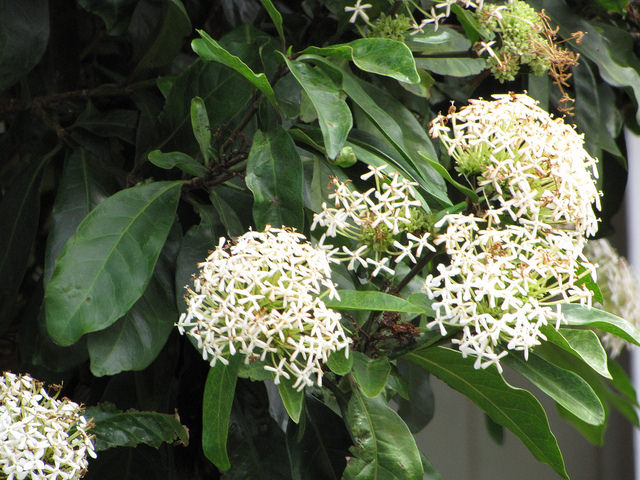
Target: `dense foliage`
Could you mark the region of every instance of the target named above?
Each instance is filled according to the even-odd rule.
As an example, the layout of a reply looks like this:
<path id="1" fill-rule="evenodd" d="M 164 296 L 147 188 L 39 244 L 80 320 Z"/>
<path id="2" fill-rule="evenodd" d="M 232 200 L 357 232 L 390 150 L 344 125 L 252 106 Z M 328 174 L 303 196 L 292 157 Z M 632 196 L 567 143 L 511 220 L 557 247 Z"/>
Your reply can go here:
<path id="1" fill-rule="evenodd" d="M 84 405 L 84 418 L 54 428 L 90 444 L 85 479 L 117 478 L 440 479 L 413 438 L 434 416 L 429 379 L 432 374 L 479 405 L 495 428 L 507 428 L 560 477 L 570 478 L 545 412 L 533 393 L 512 387 L 502 376 L 505 367 L 521 375 L 555 401 L 561 414 L 591 442 L 600 446 L 612 407 L 637 426 L 636 394 L 626 374 L 613 358 L 624 342 L 640 345 L 640 331 L 614 307 L 615 278 L 601 290 L 586 236 L 607 237 L 627 181 L 623 128 L 640 131 L 639 6 L 628 0 L 518 0 L 496 4 L 466 1 L 204 0 L 0 0 L 0 366 L 3 372 L 0 437 L 15 446 L 0 453 L 1 478 L 54 468 L 79 479 L 87 459 L 68 466 L 45 444 L 27 447 L 25 431 L 42 427 L 19 424 L 22 377 L 35 412 L 53 405 Z"/>

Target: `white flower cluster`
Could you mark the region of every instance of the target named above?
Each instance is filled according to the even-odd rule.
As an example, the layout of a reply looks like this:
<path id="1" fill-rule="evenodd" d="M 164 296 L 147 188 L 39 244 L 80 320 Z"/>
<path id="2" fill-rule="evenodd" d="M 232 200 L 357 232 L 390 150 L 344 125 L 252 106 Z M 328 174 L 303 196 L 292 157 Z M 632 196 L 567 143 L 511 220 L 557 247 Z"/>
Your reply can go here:
<path id="1" fill-rule="evenodd" d="M 627 260 L 616 252 L 607 239 L 588 240 L 585 250 L 586 255 L 592 263 L 596 265 L 599 286 L 604 300 L 601 307 L 605 310 L 621 317 L 640 329 L 640 284 L 635 276 Z M 629 347 L 631 344 L 619 337 L 605 332 L 601 338 L 603 343 L 613 357 L 617 357 L 625 346 Z"/>
<path id="2" fill-rule="evenodd" d="M 357 248 L 352 250 L 344 245 L 335 257 L 348 262 L 347 268 L 354 271 L 360 266 L 364 268 L 372 268 L 372 278 L 383 272 L 392 275 L 396 272 L 390 264 L 390 258 L 394 256 L 396 264 L 407 258 L 414 263 L 424 250 L 436 251 L 428 241 L 430 233 L 422 231 L 425 220 L 421 201 L 416 198 L 415 183 L 407 180 L 394 171 L 390 176 L 384 173 L 386 165 L 378 167 L 369 166 L 369 171 L 360 177 L 364 180 L 375 179 L 376 185 L 363 193 L 351 188 L 348 182 L 341 182 L 335 177 L 331 180 L 334 190 L 328 197 L 334 202 L 332 207 L 323 202 L 321 212 L 314 216 L 311 230 L 321 227 L 326 227 L 326 231 L 321 238 L 320 243 L 324 243 L 327 237 L 341 236 L 355 241 Z"/>
<path id="3" fill-rule="evenodd" d="M 199 267 L 200 271 L 187 295 L 188 311 L 182 314 L 177 324 L 181 334 L 186 333 L 194 339 L 204 358 L 214 366 L 217 361 L 227 364 L 229 355 L 244 354 L 246 365 L 255 361 L 265 362 L 265 369 L 274 373 L 276 385 L 282 377 L 288 379 L 295 378 L 294 388 L 300 390 L 315 383 L 322 385 L 322 365 L 333 351 L 348 349 L 350 341 L 340 323 L 341 315 L 325 306 L 321 298 L 326 293 L 331 299 L 338 296 L 331 278 L 330 262 L 335 262 L 328 251 L 310 245 L 304 236 L 290 229 L 268 227 L 262 232 L 250 231 L 242 235 L 232 245 L 225 245 L 225 239 L 221 238 L 218 246 Z"/>
<path id="4" fill-rule="evenodd" d="M 549 324 L 561 325 L 564 319 L 558 307 L 560 303 L 577 302 L 591 306 L 592 293 L 584 283 L 589 274 L 595 280 L 595 270 L 582 253 L 586 235 L 595 233 L 598 223 L 591 203 L 598 205 L 599 193 L 594 186 L 595 162 L 584 150 L 581 136 L 560 120 L 554 120 L 527 95 L 494 95 L 495 101 L 472 100 L 468 107 L 433 120 L 430 133 L 440 139 L 456 162 L 456 168 L 476 187 L 476 193 L 484 202 L 473 215 L 447 214 L 435 227 L 447 228 L 433 243 L 444 245 L 451 262 L 438 266 L 438 275 L 428 275 L 425 285 L 427 292 L 435 301 L 436 318 L 429 326 L 439 326 L 444 335 L 447 325 L 462 326 L 462 338 L 458 340 L 460 352 L 477 356 L 476 368 L 495 365 L 500 369 L 499 360 L 510 350 L 522 350 L 526 358 L 530 349 L 545 339 L 539 327 Z"/>
<path id="5" fill-rule="evenodd" d="M 87 456 L 96 457 L 91 435 L 89 434 L 90 424 L 83 415 L 83 410 L 81 406 L 65 398 L 61 400 L 51 397 L 43 387 L 42 383 L 27 375 L 17 375 L 5 371 L 0 379 L 0 478 L 11 480 L 73 480 L 81 478 L 86 472 L 88 463 Z"/>
<path id="6" fill-rule="evenodd" d="M 425 17 L 420 24 L 414 23 L 411 27 L 413 31 L 409 34 L 414 35 L 418 33 L 424 33 L 423 28 L 429 24 L 434 24 L 434 30 L 437 31 L 440 22 L 445 20 L 451 15 L 451 7 L 456 4 L 460 5 L 464 8 L 482 8 L 484 2 L 481 0 L 474 1 L 470 0 L 436 0 L 435 5 L 432 6 L 429 11 L 423 11 Z"/>

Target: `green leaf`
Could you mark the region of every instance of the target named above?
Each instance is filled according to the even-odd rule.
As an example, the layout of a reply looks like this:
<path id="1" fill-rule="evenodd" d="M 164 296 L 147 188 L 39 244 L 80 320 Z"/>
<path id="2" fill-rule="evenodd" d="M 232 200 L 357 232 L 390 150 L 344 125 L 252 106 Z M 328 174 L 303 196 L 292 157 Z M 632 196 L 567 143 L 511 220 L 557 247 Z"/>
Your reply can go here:
<path id="1" fill-rule="evenodd" d="M 278 10 L 276 9 L 271 0 L 260 0 L 263 6 L 269 15 L 283 44 L 285 44 L 285 39 L 283 29 L 283 23 L 282 16 Z"/>
<path id="2" fill-rule="evenodd" d="M 351 450 L 354 457 L 349 460 L 343 475 L 343 480 L 421 480 L 424 472 L 420 454 L 412 434 L 399 416 L 384 400 L 381 396 L 374 398 L 367 398 L 362 394 L 355 388 L 348 405 L 347 414 L 345 419 L 355 443 Z"/>
<path id="3" fill-rule="evenodd" d="M 585 422 L 571 413 L 570 411 L 559 404 L 556 404 L 557 411 L 563 419 L 569 423 L 587 440 L 594 445 L 601 446 L 604 444 L 604 438 L 606 422 L 600 425 L 593 425 Z"/>
<path id="4" fill-rule="evenodd" d="M 206 164 L 211 156 L 211 128 L 205 102 L 200 96 L 195 96 L 191 101 L 190 113 L 192 126 L 194 134 L 199 146 Z"/>
<path id="5" fill-rule="evenodd" d="M 548 341 L 554 344 L 581 359 L 588 365 L 601 375 L 607 378 L 612 378 L 607 367 L 607 355 L 598 337 L 593 331 L 580 329 L 562 328 L 556 331 L 553 326 L 546 326 L 541 329 Z"/>
<path id="6" fill-rule="evenodd" d="M 418 151 L 418 154 L 430 165 L 447 181 L 470 200 L 474 203 L 479 203 L 480 199 L 478 195 L 471 189 L 454 180 L 449 172 L 445 167 L 422 151 Z"/>
<path id="7" fill-rule="evenodd" d="M 592 425 L 602 425 L 605 420 L 605 414 L 603 406 L 598 397 L 588 383 L 578 375 L 548 362 L 534 353 L 529 353 L 528 359 L 524 360 L 520 355 L 513 352 L 508 355 L 501 361 L 511 367 L 530 381 L 571 413 L 585 422 Z"/>
<path id="8" fill-rule="evenodd" d="M 614 359 L 608 359 L 608 368 L 612 376 L 612 383 L 618 391 L 619 391 L 634 403 L 637 403 L 637 394 L 632 382 L 627 373 Z"/>
<path id="9" fill-rule="evenodd" d="M 430 376 L 429 372 L 415 364 L 400 357 L 397 362 L 398 371 L 401 377 L 408 385 L 408 400 L 398 396 L 396 400 L 398 404 L 398 413 L 407 425 L 411 432 L 415 434 L 423 429 L 433 418 L 435 402 L 433 391 L 430 382 Z"/>
<path id="10" fill-rule="evenodd" d="M 137 1 L 135 0 L 78 0 L 78 5 L 87 11 L 99 16 L 103 21 L 107 30 L 108 34 L 114 36 L 122 34 L 126 29 L 128 21 Z"/>
<path id="11" fill-rule="evenodd" d="M 562 313 L 570 326 L 574 326 L 593 327 L 613 334 L 630 342 L 640 346 L 640 331 L 633 325 L 627 321 L 619 317 L 604 311 L 575 304 L 565 304 L 561 306 Z"/>
<path id="12" fill-rule="evenodd" d="M 61 147 L 55 147 L 52 151 L 28 163 L 23 171 L 8 185 L 0 202 L 0 334 L 13 317 L 11 310 L 15 304 L 16 298 L 27 269 L 32 245 L 37 235 L 40 210 L 40 184 L 44 167 L 55 154 L 59 151 Z"/>
<path id="13" fill-rule="evenodd" d="M 204 177 L 207 175 L 208 171 L 206 167 L 190 156 L 181 152 L 172 152 L 164 153 L 159 150 L 153 150 L 148 155 L 149 161 L 160 168 L 169 169 L 176 167 L 188 174 L 198 177 Z"/>
<path id="14" fill-rule="evenodd" d="M 88 103 L 87 107 L 77 118 L 71 128 L 81 128 L 101 137 L 116 137 L 130 144 L 135 144 L 135 132 L 138 122 L 139 112 L 132 110 L 116 109 L 100 111 L 94 107 L 92 103 Z"/>
<path id="15" fill-rule="evenodd" d="M 293 380 L 288 379 L 281 377 L 280 382 L 277 387 L 284 406 L 289 416 L 294 423 L 299 423 L 304 403 L 304 389 L 299 391 L 293 388 Z"/>
<path id="16" fill-rule="evenodd" d="M 328 358 L 327 365 L 332 372 L 338 375 L 345 375 L 351 371 L 353 366 L 354 360 L 353 352 L 350 352 L 349 357 L 345 357 L 346 349 L 336 351 L 332 352 Z"/>
<path id="17" fill-rule="evenodd" d="M 257 74 L 245 63 L 238 57 L 232 54 L 224 48 L 203 30 L 196 30 L 202 38 L 193 40 L 191 46 L 195 53 L 205 60 L 210 61 L 215 61 L 223 64 L 239 73 L 243 76 L 265 95 L 267 99 L 273 106 L 278 111 L 278 106 L 273 89 L 264 73 Z"/>
<path id="18" fill-rule="evenodd" d="M 336 157 L 346 142 L 347 136 L 352 127 L 353 123 L 351 112 L 339 89 L 329 77 L 321 70 L 301 62 L 283 57 L 288 67 L 307 95 L 317 112 L 319 125 L 322 132 L 327 156 L 332 160 Z"/>
<path id="19" fill-rule="evenodd" d="M 173 271 L 181 234 L 172 232 L 156 264 L 153 275 L 144 293 L 132 307 L 126 315 L 104 330 L 88 334 L 87 345 L 91 362 L 90 367 L 92 374 L 96 376 L 114 375 L 123 371 L 137 371 L 148 367 L 156 358 L 164 346 L 178 316 L 174 301 Z M 179 232 L 179 228 L 174 227 L 174 231 Z"/>
<path id="20" fill-rule="evenodd" d="M 481 58 L 422 58 L 416 59 L 416 66 L 439 75 L 446 75 L 456 77 L 464 77 L 476 75 L 480 73 L 487 68 L 485 59 Z"/>
<path id="21" fill-rule="evenodd" d="M 284 226 L 290 226 L 302 231 L 304 218 L 303 210 L 304 204 L 302 195 L 303 185 L 302 164 L 294 142 L 284 129 L 278 127 L 267 132 L 257 131 L 254 136 L 252 146 L 248 157 L 245 181 L 254 196 L 253 217 L 259 230 L 263 230 L 267 224 L 277 227 Z"/>
<path id="22" fill-rule="evenodd" d="M 385 386 L 391 369 L 391 366 L 388 359 L 384 357 L 373 359 L 362 353 L 354 351 L 350 353 L 354 357 L 352 373 L 360 388 L 363 394 L 368 397 L 373 398 L 378 396 Z"/>
<path id="23" fill-rule="evenodd" d="M 451 11 L 453 12 L 465 31 L 466 35 L 472 44 L 474 44 L 481 38 L 489 40 L 493 39 L 495 37 L 495 33 L 485 28 L 479 23 L 474 14 L 457 4 L 453 4 L 451 7 Z"/>
<path id="24" fill-rule="evenodd" d="M 440 474 L 435 468 L 429 459 L 421 452 L 420 453 L 421 459 L 424 471 L 424 475 L 423 480 L 444 480 Z"/>
<path id="25" fill-rule="evenodd" d="M 0 92 L 16 83 L 36 66 L 45 52 L 48 43 L 50 31 L 49 4 L 48 0 L 0 0 L 0 37 L 1 41 L 0 56 Z"/>
<path id="26" fill-rule="evenodd" d="M 299 424 L 289 422 L 287 426 L 287 448 L 291 464 L 292 478 L 299 480 L 338 480 L 344 470 L 346 463 L 344 454 L 351 444 L 351 439 L 345 427 L 344 421 L 330 409 L 310 394 L 305 400 L 304 414 Z"/>
<path id="27" fill-rule="evenodd" d="M 56 263 L 56 267 L 45 293 L 45 304 L 48 330 L 51 336 L 62 345 L 70 345 L 84 334 L 106 328 L 127 312 L 144 291 L 150 279 L 156 262 L 174 219 L 182 182 L 155 182 L 123 190 L 109 198 L 92 210 L 79 226 L 74 236 L 69 239 Z"/>
<path id="28" fill-rule="evenodd" d="M 471 47 L 471 42 L 466 37 L 450 27 L 444 26 L 439 26 L 437 30 L 430 25 L 424 28 L 424 33 L 420 33 L 408 37 L 406 41 L 408 46 L 412 51 L 427 55 L 445 54 L 457 52 L 467 52 Z"/>
<path id="29" fill-rule="evenodd" d="M 372 37 L 358 39 L 346 44 L 340 44 L 322 48 L 312 46 L 305 49 L 302 53 L 307 54 L 327 55 L 352 61 L 360 69 L 369 72 L 390 77 L 402 82 L 413 84 L 420 83 L 420 78 L 416 69 L 416 63 L 410 50 L 404 43 L 393 39 Z"/>
<path id="30" fill-rule="evenodd" d="M 161 3 L 163 10 L 159 16 L 156 11 L 147 11 L 151 8 L 147 6 L 143 2 L 139 2 L 129 24 L 128 30 L 133 39 L 134 53 L 137 62 L 132 77 L 144 70 L 154 69 L 169 64 L 180 51 L 184 43 L 184 39 L 192 33 L 192 25 L 188 14 L 181 0 L 167 0 Z"/>
<path id="31" fill-rule="evenodd" d="M 227 453 L 227 440 L 231 410 L 235 393 L 238 369 L 244 358 L 240 355 L 234 355 L 229 358 L 229 364 L 225 365 L 220 362 L 210 369 L 205 385 L 202 410 L 202 426 L 203 430 L 202 437 L 202 447 L 206 457 L 220 470 L 225 471 L 231 467 Z"/>
<path id="32" fill-rule="evenodd" d="M 162 413 L 131 410 L 125 411 L 118 410 L 114 404 L 104 403 L 94 407 L 86 407 L 85 418 L 91 418 L 95 425 L 90 432 L 96 436 L 95 449 L 100 451 L 116 447 L 133 447 L 140 444 L 145 444 L 157 448 L 163 443 L 167 442 L 172 443 L 179 440 L 185 446 L 188 442 L 188 431 L 180 422 L 179 417 Z"/>
<path id="33" fill-rule="evenodd" d="M 331 299 L 324 299 L 326 305 L 330 308 L 341 310 L 389 311 L 426 314 L 430 311 L 427 308 L 418 304 L 410 302 L 399 297 L 378 291 L 338 290 L 340 299 L 335 298 Z"/>
<path id="34" fill-rule="evenodd" d="M 91 157 L 85 149 L 77 148 L 66 160 L 62 175 L 51 214 L 51 224 L 46 246 L 44 270 L 44 284 L 48 283 L 55 268 L 55 262 L 67 240 L 75 233 L 77 227 L 90 211 L 109 196 L 112 189 L 107 179 L 107 174 L 97 167 L 95 159 Z"/>
<path id="35" fill-rule="evenodd" d="M 242 235 L 245 230 L 240 220 L 234 210 L 220 195 L 215 189 L 211 189 L 209 193 L 209 198 L 212 204 L 219 216 L 222 223 L 226 230 L 227 234 L 231 237 L 236 237 Z"/>
<path id="36" fill-rule="evenodd" d="M 442 347 L 429 347 L 408 354 L 404 357 L 424 368 L 473 401 L 496 422 L 512 431 L 524 444 L 539 461 L 547 464 L 563 478 L 568 479 L 563 459 L 555 437 L 550 430 L 546 414 L 539 402 L 527 391 L 510 386 L 493 366 L 486 369 L 475 370 L 473 357 L 463 358 L 460 352 Z"/>

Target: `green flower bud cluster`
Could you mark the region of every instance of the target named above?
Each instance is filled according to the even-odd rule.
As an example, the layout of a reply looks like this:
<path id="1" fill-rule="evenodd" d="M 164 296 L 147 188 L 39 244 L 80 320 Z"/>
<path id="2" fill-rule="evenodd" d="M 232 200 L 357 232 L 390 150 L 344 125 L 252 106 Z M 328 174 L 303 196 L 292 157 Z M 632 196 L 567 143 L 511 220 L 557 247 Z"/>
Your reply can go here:
<path id="1" fill-rule="evenodd" d="M 477 9 L 475 15 L 481 26 L 498 34 L 501 40 L 500 46 L 492 50 L 488 62 L 495 77 L 501 82 L 514 80 L 520 69 L 520 65 L 528 65 L 535 75 L 545 74 L 551 66 L 551 60 L 544 53 L 552 48 L 548 40 L 543 34 L 545 29 L 538 13 L 524 1 L 516 0 L 504 6 L 487 3 Z"/>
<path id="2" fill-rule="evenodd" d="M 386 15 L 383 13 L 373 22 L 372 27 L 368 35 L 370 37 L 378 37 L 387 38 L 399 41 L 404 41 L 404 35 L 410 28 L 412 24 L 411 20 L 405 15 L 401 14 L 394 16 Z"/>

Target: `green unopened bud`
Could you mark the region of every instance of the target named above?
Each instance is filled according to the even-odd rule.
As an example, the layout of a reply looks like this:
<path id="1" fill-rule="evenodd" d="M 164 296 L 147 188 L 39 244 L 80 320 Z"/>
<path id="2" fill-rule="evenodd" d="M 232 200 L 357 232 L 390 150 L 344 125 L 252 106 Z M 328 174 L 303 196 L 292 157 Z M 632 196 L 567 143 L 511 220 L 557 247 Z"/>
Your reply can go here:
<path id="1" fill-rule="evenodd" d="M 357 159 L 356 155 L 351 146 L 345 146 L 340 150 L 339 154 L 336 159 L 333 163 L 340 167 L 346 167 L 344 168 L 350 167 L 356 163 Z"/>

